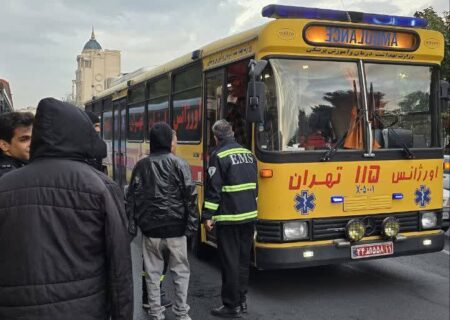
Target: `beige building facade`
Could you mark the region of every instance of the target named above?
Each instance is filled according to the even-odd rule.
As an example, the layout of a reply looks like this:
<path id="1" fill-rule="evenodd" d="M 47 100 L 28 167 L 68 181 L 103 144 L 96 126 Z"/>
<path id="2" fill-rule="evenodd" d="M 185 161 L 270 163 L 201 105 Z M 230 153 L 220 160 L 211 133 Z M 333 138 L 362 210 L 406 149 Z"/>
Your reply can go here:
<path id="1" fill-rule="evenodd" d="M 78 67 L 76 71 L 76 78 L 74 91 L 75 105 L 80 106 L 97 94 L 108 88 L 108 85 L 112 79 L 120 76 L 121 68 L 121 56 L 119 50 L 114 50 L 102 49 L 102 48 L 95 38 L 94 30 L 92 30 L 91 38 L 85 45 L 80 55 L 77 56 L 77 61 Z"/>

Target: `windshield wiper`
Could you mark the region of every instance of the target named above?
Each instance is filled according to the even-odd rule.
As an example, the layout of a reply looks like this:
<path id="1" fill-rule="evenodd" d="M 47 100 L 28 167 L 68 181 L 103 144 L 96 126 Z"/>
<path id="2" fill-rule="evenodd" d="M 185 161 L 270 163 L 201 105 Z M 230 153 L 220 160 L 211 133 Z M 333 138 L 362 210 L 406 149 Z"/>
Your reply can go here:
<path id="1" fill-rule="evenodd" d="M 336 153 L 338 149 L 342 146 L 347 136 L 349 130 L 349 128 L 336 144 L 325 152 L 320 159 L 322 162 L 331 160 Z"/>

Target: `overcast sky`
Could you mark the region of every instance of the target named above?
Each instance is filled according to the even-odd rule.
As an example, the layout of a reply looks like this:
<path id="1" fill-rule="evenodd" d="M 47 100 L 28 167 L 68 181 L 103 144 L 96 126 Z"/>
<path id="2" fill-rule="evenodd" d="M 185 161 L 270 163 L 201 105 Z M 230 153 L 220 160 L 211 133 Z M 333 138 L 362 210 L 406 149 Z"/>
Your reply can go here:
<path id="1" fill-rule="evenodd" d="M 71 92 L 72 79 L 75 79 L 76 57 L 90 37 L 92 24 L 95 29 L 96 38 L 103 48 L 120 50 L 122 57 L 122 72 L 130 72 L 141 67 L 159 65 L 208 43 L 269 21 L 261 16 L 261 8 L 267 4 L 274 3 L 303 6 L 313 6 L 309 0 L 139 0 L 0 0 L 0 77 L 10 81 L 15 109 L 36 105 L 41 98 L 49 96 L 61 98 Z M 440 14 L 449 10 L 449 0 L 317 0 L 313 2 L 315 7 L 410 16 L 416 11 L 431 6 Z"/>

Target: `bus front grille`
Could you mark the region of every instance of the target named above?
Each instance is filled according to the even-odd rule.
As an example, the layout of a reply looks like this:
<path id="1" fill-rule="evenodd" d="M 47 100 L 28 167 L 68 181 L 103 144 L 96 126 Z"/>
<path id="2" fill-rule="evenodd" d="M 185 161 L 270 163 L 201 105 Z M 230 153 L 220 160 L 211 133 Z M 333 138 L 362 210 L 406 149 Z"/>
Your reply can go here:
<path id="1" fill-rule="evenodd" d="M 282 242 L 282 229 L 281 222 L 277 221 L 269 221 L 259 220 L 256 225 L 257 237 L 257 241 L 260 242 Z"/>
<path id="2" fill-rule="evenodd" d="M 345 238 L 345 228 L 348 222 L 352 219 L 361 219 L 366 226 L 366 232 L 365 236 L 376 236 L 381 234 L 381 229 L 382 221 L 387 217 L 393 216 L 397 218 L 400 224 L 400 232 L 419 231 L 419 212 L 407 212 L 409 213 L 362 216 L 335 218 L 313 219 L 312 222 L 312 240 L 325 240 Z"/>

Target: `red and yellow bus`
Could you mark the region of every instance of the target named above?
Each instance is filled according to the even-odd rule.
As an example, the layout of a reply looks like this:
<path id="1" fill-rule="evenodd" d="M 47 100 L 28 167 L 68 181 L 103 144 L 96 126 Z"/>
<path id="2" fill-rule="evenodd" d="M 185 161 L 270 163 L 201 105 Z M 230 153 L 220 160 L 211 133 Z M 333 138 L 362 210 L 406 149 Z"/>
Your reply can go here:
<path id="1" fill-rule="evenodd" d="M 270 5 L 263 9 L 263 15 L 273 19 L 261 26 L 212 43 L 150 71 L 144 71 L 94 97 L 85 107 L 101 115 L 103 137 L 108 145 L 108 157 L 106 161 L 113 178 L 122 185 L 128 184 L 131 171 L 138 160 L 149 152 L 148 129 L 157 121 L 166 121 L 178 132 L 177 154 L 190 162 L 193 176 L 198 185 L 201 205 L 209 151 L 214 148 L 211 127 L 216 120 L 224 118 L 232 123 L 237 141 L 254 152 L 258 161 L 259 177 L 258 215 L 253 248 L 253 264 L 260 269 L 289 268 L 366 259 L 418 254 L 442 250 L 445 236 L 440 228 L 442 222 L 443 150 L 440 137 L 440 90 L 439 71 L 444 52 L 444 39 L 441 33 L 425 29 L 426 23 L 423 19 L 331 10 Z M 196 247 L 200 254 L 205 246 L 215 246 L 215 234 L 206 232 L 201 226 Z"/>

